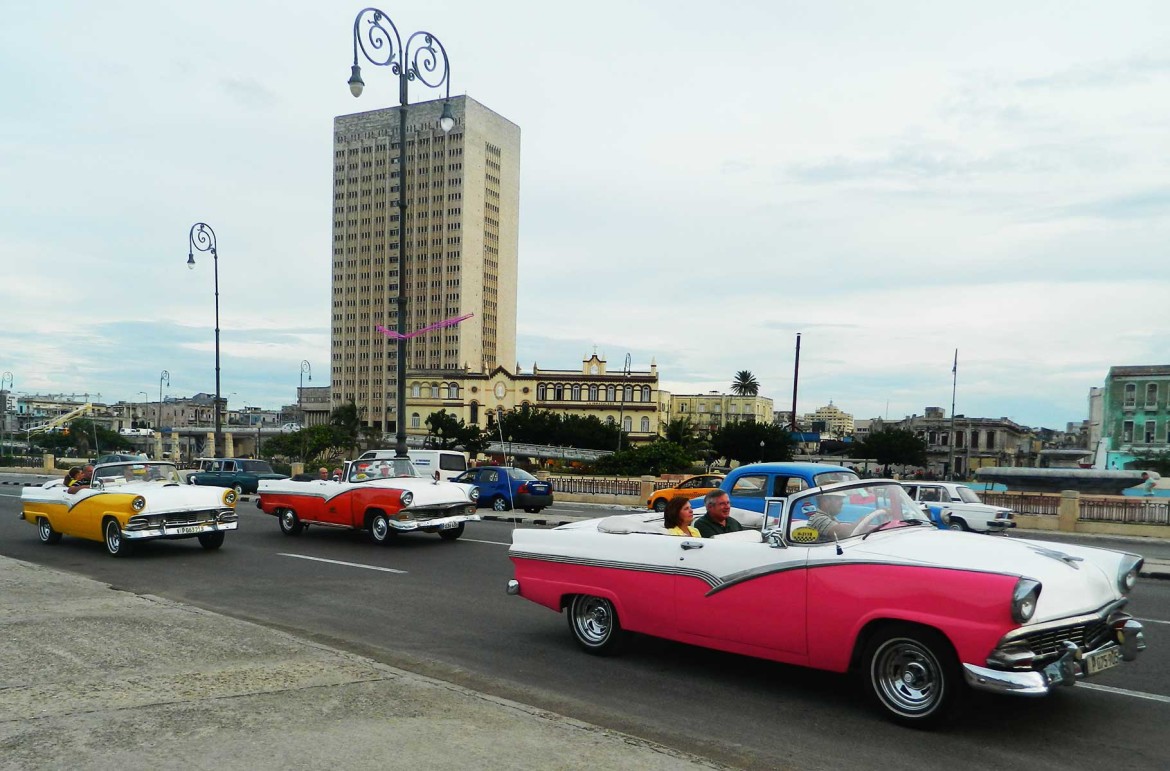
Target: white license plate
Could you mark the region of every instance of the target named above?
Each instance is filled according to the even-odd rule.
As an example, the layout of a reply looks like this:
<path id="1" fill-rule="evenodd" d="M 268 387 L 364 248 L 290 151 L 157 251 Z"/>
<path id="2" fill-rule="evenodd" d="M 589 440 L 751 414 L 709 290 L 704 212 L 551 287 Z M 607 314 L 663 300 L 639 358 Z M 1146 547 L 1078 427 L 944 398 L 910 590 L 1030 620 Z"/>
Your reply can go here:
<path id="1" fill-rule="evenodd" d="M 174 529 L 173 532 L 177 534 L 193 534 L 200 533 L 204 530 L 202 526 L 182 526 Z"/>
<path id="2" fill-rule="evenodd" d="M 1085 668 L 1086 675 L 1094 675 L 1118 665 L 1121 661 L 1121 652 L 1120 648 L 1114 647 L 1085 656 L 1084 660 Z"/>
<path id="3" fill-rule="evenodd" d="M 441 530 L 456 529 L 460 523 L 455 521 L 448 521 L 450 522 L 445 522 L 440 525 L 439 529 Z"/>

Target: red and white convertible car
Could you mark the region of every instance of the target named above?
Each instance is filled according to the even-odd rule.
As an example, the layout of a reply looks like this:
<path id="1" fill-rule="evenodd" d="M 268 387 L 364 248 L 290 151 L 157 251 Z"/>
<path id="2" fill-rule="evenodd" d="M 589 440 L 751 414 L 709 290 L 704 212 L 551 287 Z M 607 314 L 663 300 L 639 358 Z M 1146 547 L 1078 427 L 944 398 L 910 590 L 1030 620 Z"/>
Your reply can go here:
<path id="1" fill-rule="evenodd" d="M 464 522 L 481 519 L 476 512 L 477 489 L 473 486 L 421 477 L 409 459 L 394 458 L 350 461 L 341 481 L 294 481 L 286 479 L 260 481 L 258 508 L 276 516 L 282 531 L 288 535 L 300 535 L 306 526 L 312 524 L 368 531 L 375 543 L 386 544 L 398 533 L 418 531 L 437 534 L 445 540 L 455 540 L 464 532 Z"/>
<path id="2" fill-rule="evenodd" d="M 953 713 L 967 688 L 1036 697 L 1136 658 L 1145 646 L 1141 624 L 1123 611 L 1143 561 L 1139 555 L 1068 545 L 937 530 L 897 481 L 870 480 L 830 485 L 767 501 L 763 526 L 709 539 L 668 536 L 657 513 L 624 515 L 573 523 L 549 530 L 515 530 L 510 555 L 516 571 L 507 591 L 568 615 L 568 626 L 581 647 L 596 654 L 614 651 L 625 632 L 637 632 L 701 646 L 836 672 L 860 671 L 872 697 L 896 722 L 928 726 Z"/>

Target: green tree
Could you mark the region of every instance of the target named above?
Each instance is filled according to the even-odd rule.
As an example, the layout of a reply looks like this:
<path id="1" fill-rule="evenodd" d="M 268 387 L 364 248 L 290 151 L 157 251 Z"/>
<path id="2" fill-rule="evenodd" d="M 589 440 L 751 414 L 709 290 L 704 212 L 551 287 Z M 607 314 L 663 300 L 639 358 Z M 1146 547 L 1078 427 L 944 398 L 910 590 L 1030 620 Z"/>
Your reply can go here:
<path id="1" fill-rule="evenodd" d="M 593 466 L 601 473 L 625 475 L 659 475 L 665 473 L 674 473 L 687 470 L 692 464 L 692 456 L 682 447 L 670 441 L 656 441 L 648 444 L 632 447 L 599 459 Z"/>
<path id="2" fill-rule="evenodd" d="M 62 431 L 50 432 L 32 436 L 32 443 L 55 455 L 74 453 L 80 457 L 85 457 L 117 451 L 132 449 L 133 445 L 122 435 L 87 418 L 73 419 Z"/>
<path id="3" fill-rule="evenodd" d="M 504 413 L 501 422 L 495 413 L 488 412 L 488 422 L 485 432 L 489 434 L 489 440 L 499 440 L 501 432 L 505 441 L 546 445 L 608 450 L 617 448 L 618 427 L 603 422 L 595 416 L 567 415 L 534 408 L 527 408 Z"/>
<path id="4" fill-rule="evenodd" d="M 890 464 L 925 466 L 927 462 L 927 443 L 909 430 L 885 427 L 878 431 L 870 433 L 860 444 L 860 454 L 864 457 L 874 459 L 884 467 L 884 474 L 888 475 Z"/>
<path id="5" fill-rule="evenodd" d="M 765 461 L 786 461 L 791 459 L 795 444 L 789 432 L 773 424 L 750 422 L 736 422 L 725 425 L 711 436 L 710 442 L 716 456 L 736 461 L 741 464 Z"/>
<path id="6" fill-rule="evenodd" d="M 741 370 L 736 373 L 731 385 L 731 389 L 734 394 L 742 396 L 754 396 L 758 395 L 760 386 L 754 375 L 749 370 Z"/>
<path id="7" fill-rule="evenodd" d="M 692 451 L 699 442 L 695 432 L 695 427 L 689 416 L 670 419 L 663 428 L 663 437 L 666 441 L 671 442 Z"/>
<path id="8" fill-rule="evenodd" d="M 284 434 L 265 441 L 262 448 L 262 453 L 269 457 L 280 456 L 308 464 L 312 462 L 317 463 L 333 464 L 344 459 L 344 447 L 347 439 L 336 425 L 317 425 L 297 431 Z"/>
<path id="9" fill-rule="evenodd" d="M 430 414 L 426 421 L 429 439 L 433 437 L 433 445 L 440 449 L 450 449 L 461 448 L 473 457 L 486 449 L 492 437 L 484 435 L 487 433 L 475 425 L 469 426 L 460 418 L 443 410 Z"/>
<path id="10" fill-rule="evenodd" d="M 340 430 L 339 436 L 342 446 L 348 450 L 351 456 L 356 454 L 362 435 L 362 425 L 356 404 L 351 401 L 332 410 L 330 417 L 330 425 Z"/>

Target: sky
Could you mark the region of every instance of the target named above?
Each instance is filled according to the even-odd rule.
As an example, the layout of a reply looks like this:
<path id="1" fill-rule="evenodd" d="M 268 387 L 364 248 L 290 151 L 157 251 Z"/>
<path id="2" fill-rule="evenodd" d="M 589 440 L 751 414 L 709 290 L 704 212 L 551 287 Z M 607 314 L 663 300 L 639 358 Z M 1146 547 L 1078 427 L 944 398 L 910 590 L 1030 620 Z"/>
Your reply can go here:
<path id="1" fill-rule="evenodd" d="M 780 410 L 791 405 L 796 334 L 801 334 L 798 412 L 832 403 L 859 419 L 922 414 L 926 406 L 949 408 L 955 384 L 956 413 L 1055 428 L 1087 418 L 1087 395 L 1114 365 L 1167 364 L 1167 251 L 1170 240 L 1170 4 L 1162 2 L 847 2 L 600 0 L 587 6 L 527 1 L 450 2 L 381 6 L 403 33 L 430 30 L 448 50 L 454 94 L 467 94 L 522 127 L 517 354 L 521 367 L 574 368 L 596 349 L 616 370 L 630 352 L 635 371 L 657 363 L 662 387 L 676 393 L 727 391 L 737 370 L 750 370 Z M 17 393 L 65 393 L 102 401 L 157 399 L 165 369 L 164 397 L 214 391 L 214 273 L 219 277 L 222 391 L 232 407 L 294 404 L 297 386 L 329 384 L 332 131 L 333 116 L 396 105 L 396 81 L 386 68 L 364 67 L 365 94 L 357 101 L 347 91 L 354 16 L 365 6 L 327 0 L 69 1 L 9 4 L 0 35 L 0 371 L 11 372 Z M 199 221 L 216 230 L 219 261 L 197 253 L 194 271 L 186 269 L 188 232 Z M 413 87 L 412 102 L 438 93 Z"/>

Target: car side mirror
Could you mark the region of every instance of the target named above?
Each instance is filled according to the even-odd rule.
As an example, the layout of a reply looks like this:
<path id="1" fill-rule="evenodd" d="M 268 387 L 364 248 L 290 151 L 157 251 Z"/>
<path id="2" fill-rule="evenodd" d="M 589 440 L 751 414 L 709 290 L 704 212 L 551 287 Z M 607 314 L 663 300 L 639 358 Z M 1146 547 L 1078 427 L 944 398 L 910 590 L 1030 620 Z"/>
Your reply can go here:
<path id="1" fill-rule="evenodd" d="M 787 544 L 783 540 L 780 528 L 775 528 L 764 533 L 764 538 L 767 544 L 772 548 L 787 548 Z"/>

